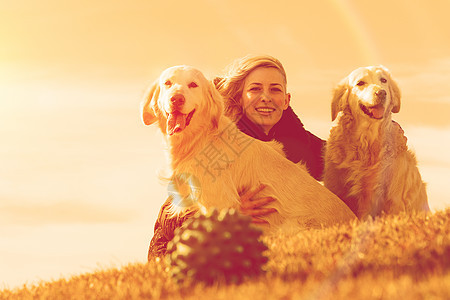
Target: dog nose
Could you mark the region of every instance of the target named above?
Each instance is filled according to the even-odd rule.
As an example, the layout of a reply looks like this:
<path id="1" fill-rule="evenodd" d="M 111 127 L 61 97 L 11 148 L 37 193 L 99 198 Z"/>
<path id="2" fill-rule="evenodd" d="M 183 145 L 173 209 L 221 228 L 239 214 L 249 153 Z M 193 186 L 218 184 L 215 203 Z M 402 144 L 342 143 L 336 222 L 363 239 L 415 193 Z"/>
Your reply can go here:
<path id="1" fill-rule="evenodd" d="M 185 97 L 181 94 L 177 94 L 173 96 L 172 96 L 170 100 L 171 104 L 172 105 L 177 108 L 181 106 L 185 103 Z"/>
<path id="2" fill-rule="evenodd" d="M 382 89 L 383 90 L 379 90 L 375 93 L 376 95 L 379 99 L 379 100 L 384 101 L 386 97 L 386 91 Z"/>

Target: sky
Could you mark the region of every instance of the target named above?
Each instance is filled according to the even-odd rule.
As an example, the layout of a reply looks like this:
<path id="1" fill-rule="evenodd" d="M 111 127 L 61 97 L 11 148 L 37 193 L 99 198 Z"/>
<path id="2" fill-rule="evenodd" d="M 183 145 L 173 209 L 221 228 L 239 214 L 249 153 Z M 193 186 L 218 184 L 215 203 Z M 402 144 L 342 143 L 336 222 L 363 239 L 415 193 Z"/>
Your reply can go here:
<path id="1" fill-rule="evenodd" d="M 423 179 L 427 182 L 429 202 L 433 211 L 450 207 L 450 199 L 445 190 L 450 179 L 450 27 L 449 0 L 390 0 L 248 1 L 234 0 L 148 1 L 0 0 L 0 289 L 56 279 L 135 262 L 144 262 L 158 211 L 166 196 L 166 187 L 157 179 L 166 162 L 163 139 L 156 126 L 145 127 L 140 121 L 139 104 L 145 90 L 167 67 L 182 64 L 196 66 L 209 78 L 221 74 L 232 61 L 248 54 L 268 54 L 278 58 L 283 64 L 288 74 L 288 89 L 292 96 L 291 104 L 308 130 L 326 140 L 331 125 L 330 104 L 332 91 L 338 82 L 357 67 L 382 64 L 390 69 L 402 92 L 402 109 L 393 118 L 399 122 L 408 138 L 408 146 L 415 151 Z"/>

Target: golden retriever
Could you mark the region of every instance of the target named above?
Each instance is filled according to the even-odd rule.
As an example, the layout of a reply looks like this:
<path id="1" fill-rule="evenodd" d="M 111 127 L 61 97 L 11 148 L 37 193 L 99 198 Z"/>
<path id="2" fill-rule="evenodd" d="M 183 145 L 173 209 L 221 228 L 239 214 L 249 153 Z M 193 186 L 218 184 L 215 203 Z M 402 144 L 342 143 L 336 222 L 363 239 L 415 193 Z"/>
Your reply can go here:
<path id="1" fill-rule="evenodd" d="M 390 73 L 384 66 L 371 66 L 357 69 L 350 74 L 336 87 L 331 105 L 332 119 L 334 123 L 326 146 L 325 155 L 324 185 L 343 200 L 359 218 L 378 215 L 382 212 L 391 213 L 429 210 L 425 185 L 422 180 L 418 169 L 415 155 L 406 147 L 406 139 L 403 135 L 403 131 L 398 124 L 392 121 L 392 113 L 398 113 L 400 109 L 401 99 L 399 87 L 392 78 Z"/>
<path id="2" fill-rule="evenodd" d="M 357 218 L 350 209 L 337 197 L 310 176 L 304 166 L 295 164 L 284 157 L 282 147 L 277 142 L 264 142 L 251 138 L 240 131 L 237 127 L 223 112 L 223 99 L 212 83 L 206 79 L 200 71 L 188 66 L 177 66 L 166 69 L 151 87 L 141 105 L 143 123 L 148 125 L 158 122 L 160 129 L 166 138 L 172 172 L 168 193 L 172 196 L 174 213 L 179 214 L 191 209 L 207 210 L 229 208 L 239 208 L 241 193 L 265 183 L 266 187 L 259 195 L 272 197 L 276 200 L 266 206 L 275 208 L 277 212 L 268 215 L 264 218 L 269 224 L 261 225 L 266 232 L 274 232 L 280 230 L 292 232 L 308 228 L 317 228 L 351 220 Z"/>

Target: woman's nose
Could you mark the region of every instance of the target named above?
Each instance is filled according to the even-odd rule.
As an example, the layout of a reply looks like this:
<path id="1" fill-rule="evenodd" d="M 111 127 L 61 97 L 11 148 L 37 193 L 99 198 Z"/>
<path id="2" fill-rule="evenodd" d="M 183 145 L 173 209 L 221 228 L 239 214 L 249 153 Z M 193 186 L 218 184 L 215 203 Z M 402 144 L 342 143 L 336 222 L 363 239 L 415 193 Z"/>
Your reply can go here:
<path id="1" fill-rule="evenodd" d="M 271 100 L 270 96 L 266 93 L 268 92 L 263 92 L 261 96 L 261 101 L 266 102 L 270 102 Z"/>

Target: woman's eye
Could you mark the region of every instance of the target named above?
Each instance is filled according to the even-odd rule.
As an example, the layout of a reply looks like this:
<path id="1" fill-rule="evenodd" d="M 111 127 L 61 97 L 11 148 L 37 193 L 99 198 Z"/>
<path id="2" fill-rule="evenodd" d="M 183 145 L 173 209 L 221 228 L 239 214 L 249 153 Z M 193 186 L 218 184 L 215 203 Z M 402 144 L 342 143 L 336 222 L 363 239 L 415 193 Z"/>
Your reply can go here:
<path id="1" fill-rule="evenodd" d="M 195 82 L 191 82 L 188 86 L 190 88 L 195 88 L 199 86 L 195 83 Z"/>
<path id="2" fill-rule="evenodd" d="M 365 82 L 364 81 L 360 81 L 356 84 L 359 86 L 361 86 L 365 85 Z"/>
<path id="3" fill-rule="evenodd" d="M 386 83 L 387 81 L 387 79 L 383 78 L 382 78 L 379 80 L 383 83 Z"/>
<path id="4" fill-rule="evenodd" d="M 253 87 L 248 90 L 255 92 L 258 91 L 260 91 L 260 88 L 258 87 Z"/>

